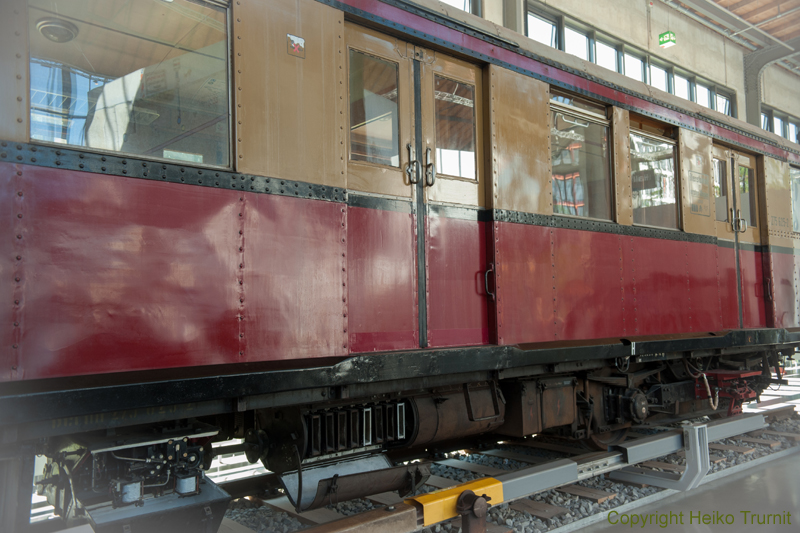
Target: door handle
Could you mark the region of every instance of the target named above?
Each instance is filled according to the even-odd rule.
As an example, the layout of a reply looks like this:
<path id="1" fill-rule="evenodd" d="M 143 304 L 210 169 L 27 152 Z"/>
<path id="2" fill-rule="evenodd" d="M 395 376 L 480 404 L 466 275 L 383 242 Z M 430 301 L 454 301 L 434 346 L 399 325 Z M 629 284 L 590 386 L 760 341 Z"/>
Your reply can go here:
<path id="1" fill-rule="evenodd" d="M 738 209 L 737 211 L 736 226 L 736 230 L 740 233 L 745 233 L 748 227 L 747 221 L 741 217 L 741 209 Z"/>
<path id="2" fill-rule="evenodd" d="M 428 146 L 426 153 L 426 183 L 429 187 L 434 185 L 436 177 L 436 169 L 435 164 L 432 158 L 432 149 Z"/>
<path id="3" fill-rule="evenodd" d="M 411 184 L 415 184 L 419 183 L 419 162 L 420 161 L 416 160 L 414 147 L 411 143 L 407 144 L 409 160 L 408 164 L 406 168 L 406 173 Z"/>
<path id="4" fill-rule="evenodd" d="M 484 277 L 486 294 L 493 300 L 497 299 L 495 293 L 491 292 L 489 288 L 489 274 L 494 272 L 494 267 L 493 263 L 489 263 L 489 269 L 485 273 Z"/>
<path id="5" fill-rule="evenodd" d="M 734 215 L 734 209 L 732 206 L 730 209 L 729 221 L 731 222 L 732 231 L 737 232 L 737 222 Z"/>

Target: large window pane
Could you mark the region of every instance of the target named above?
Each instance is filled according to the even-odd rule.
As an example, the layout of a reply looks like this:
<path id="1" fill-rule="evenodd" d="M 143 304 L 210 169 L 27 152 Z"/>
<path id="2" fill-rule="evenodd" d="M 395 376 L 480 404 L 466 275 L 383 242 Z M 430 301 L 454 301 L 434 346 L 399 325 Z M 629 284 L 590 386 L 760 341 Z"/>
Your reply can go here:
<path id="1" fill-rule="evenodd" d="M 630 137 L 630 155 L 631 159 L 634 223 L 677 229 L 678 211 L 675 172 L 675 146 L 671 143 L 631 132 Z"/>
<path id="2" fill-rule="evenodd" d="M 688 100 L 690 99 L 690 88 L 688 79 L 685 78 L 676 74 L 674 77 L 674 93 L 675 95 Z"/>
<path id="3" fill-rule="evenodd" d="M 756 191 L 754 179 L 754 173 L 753 169 L 739 165 L 739 203 L 738 207 L 741 212 L 741 216 L 747 222 L 750 227 L 757 227 L 756 197 Z"/>
<path id="4" fill-rule="evenodd" d="M 697 103 L 705 107 L 710 107 L 710 92 L 708 88 L 700 84 L 696 84 L 696 103 Z"/>
<path id="5" fill-rule="evenodd" d="M 781 118 L 777 117 L 773 117 L 773 132 L 781 136 L 784 136 L 783 129 L 784 122 Z"/>
<path id="6" fill-rule="evenodd" d="M 729 98 L 716 93 L 716 110 L 729 116 L 732 116 L 731 104 Z"/>
<path id="7" fill-rule="evenodd" d="M 668 91 L 667 74 L 666 70 L 659 67 L 651 64 L 650 67 L 650 85 L 661 90 L 666 92 Z"/>
<path id="8" fill-rule="evenodd" d="M 534 40 L 557 49 L 557 26 L 552 22 L 529 12 L 527 17 L 528 29 L 528 37 Z"/>
<path id="9" fill-rule="evenodd" d="M 713 159 L 714 169 L 714 188 L 715 204 L 716 220 L 725 222 L 729 220 L 728 213 L 728 186 L 729 180 L 727 174 L 727 163 L 723 160 Z"/>
<path id="10" fill-rule="evenodd" d="M 226 10 L 207 3 L 179 0 L 169 3 L 150 0 L 130 0 L 126 2 L 99 2 L 87 0 L 29 0 L 28 7 L 32 30 L 30 34 L 30 118 L 32 139 L 146 156 L 161 157 L 222 166 L 229 166 L 229 138 L 228 55 Z"/>
<path id="11" fill-rule="evenodd" d="M 770 123 L 768 115 L 762 112 L 761 117 L 761 128 L 767 131 L 770 131 Z"/>
<path id="12" fill-rule="evenodd" d="M 793 229 L 794 232 L 800 232 L 800 168 L 790 167 L 790 179 L 791 187 L 792 207 Z"/>
<path id="13" fill-rule="evenodd" d="M 471 179 L 476 179 L 475 140 L 474 87 L 469 85 L 435 75 L 435 107 L 436 149 L 437 173 Z"/>
<path id="14" fill-rule="evenodd" d="M 617 52 L 615 48 L 599 41 L 596 41 L 596 60 L 597 64 L 612 71 L 618 71 L 617 62 Z"/>
<path id="15" fill-rule="evenodd" d="M 626 53 L 624 56 L 625 66 L 625 75 L 629 77 L 639 81 L 643 81 L 643 61 L 639 58 Z"/>
<path id="16" fill-rule="evenodd" d="M 565 51 L 570 54 L 580 57 L 581 59 L 588 60 L 588 40 L 587 36 L 577 31 L 570 28 L 565 28 Z"/>
<path id="17" fill-rule="evenodd" d="M 800 128 L 795 124 L 794 123 L 790 123 L 789 128 L 789 140 L 795 143 L 800 143 L 800 139 L 798 137 L 798 133 L 800 132 Z"/>
<path id="18" fill-rule="evenodd" d="M 398 88 L 398 68 L 396 64 L 350 49 L 349 89 L 350 93 L 350 160 L 367 162 L 398 167 L 399 163 Z"/>
<path id="19" fill-rule="evenodd" d="M 608 142 L 609 127 L 554 108 L 552 112 L 551 146 L 553 171 L 552 180 L 554 213 L 611 220 L 611 181 Z"/>

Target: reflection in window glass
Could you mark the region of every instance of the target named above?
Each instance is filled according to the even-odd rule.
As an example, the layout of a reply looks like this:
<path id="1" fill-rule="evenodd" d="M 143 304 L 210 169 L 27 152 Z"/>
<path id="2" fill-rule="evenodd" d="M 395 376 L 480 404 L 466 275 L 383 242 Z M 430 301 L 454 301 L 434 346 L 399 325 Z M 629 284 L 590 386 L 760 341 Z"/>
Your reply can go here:
<path id="1" fill-rule="evenodd" d="M 650 64 L 650 85 L 663 91 L 668 92 L 667 72 L 663 69 L 655 65 Z"/>
<path id="2" fill-rule="evenodd" d="M 725 160 L 714 159 L 714 188 L 715 202 L 716 220 L 725 222 L 728 221 L 728 186 L 729 180 L 727 174 L 727 166 Z"/>
<path id="3" fill-rule="evenodd" d="M 435 75 L 435 105 L 436 151 L 437 173 L 471 179 L 476 179 L 475 140 L 474 87 L 469 85 L 440 77 Z"/>
<path id="4" fill-rule="evenodd" d="M 108 3 L 85 0 L 29 0 L 28 7 L 32 30 L 30 34 L 30 105 L 31 139 L 154 157 L 166 157 L 190 162 L 224 166 L 229 165 L 229 122 L 226 11 L 210 4 L 185 0 L 175 0 L 171 3 L 148 0 L 131 0 L 114 8 Z"/>
<path id="5" fill-rule="evenodd" d="M 617 62 L 617 52 L 615 48 L 599 41 L 596 41 L 596 61 L 598 65 L 613 71 L 618 71 Z"/>
<path id="6" fill-rule="evenodd" d="M 690 99 L 690 88 L 688 79 L 685 78 L 676 74 L 673 78 L 674 78 L 674 93 L 675 95 L 688 100 Z"/>
<path id="7" fill-rule="evenodd" d="M 551 113 L 552 119 L 551 139 L 553 204 L 554 213 L 608 220 L 611 220 L 611 180 L 608 141 L 609 127 L 554 108 Z"/>
<path id="8" fill-rule="evenodd" d="M 732 116 L 731 106 L 730 99 L 726 97 L 716 93 L 716 110 L 729 116 Z"/>
<path id="9" fill-rule="evenodd" d="M 794 232 L 800 232 L 800 168 L 794 167 L 790 167 L 790 179 L 791 187 L 792 207 L 793 229 Z"/>
<path id="10" fill-rule="evenodd" d="M 773 132 L 781 136 L 784 136 L 783 129 L 784 122 L 781 118 L 777 117 L 773 117 Z"/>
<path id="11" fill-rule="evenodd" d="M 677 191 L 675 177 L 675 166 L 674 147 L 672 143 L 634 133 L 630 133 L 630 155 L 631 159 L 634 223 L 677 229 Z"/>
<path id="12" fill-rule="evenodd" d="M 700 84 L 696 84 L 696 95 L 697 103 L 705 107 L 710 107 L 710 92 L 708 88 Z"/>
<path id="13" fill-rule="evenodd" d="M 641 59 L 627 53 L 624 55 L 625 69 L 625 75 L 629 77 L 639 81 L 643 81 L 643 62 Z"/>
<path id="14" fill-rule="evenodd" d="M 396 64 L 350 49 L 349 89 L 350 93 L 350 160 L 361 161 L 399 167 L 398 97 L 398 69 Z"/>
<path id="15" fill-rule="evenodd" d="M 739 165 L 739 203 L 738 207 L 741 212 L 741 216 L 747 222 L 750 227 L 756 227 L 757 223 L 756 202 L 754 176 L 753 169 Z"/>
<path id="16" fill-rule="evenodd" d="M 770 123 L 768 115 L 762 112 L 761 117 L 761 128 L 767 131 L 770 131 Z"/>
<path id="17" fill-rule="evenodd" d="M 527 19 L 528 29 L 528 37 L 536 41 L 557 49 L 557 26 L 552 22 L 529 12 Z"/>
<path id="18" fill-rule="evenodd" d="M 796 124 L 792 123 L 790 123 L 789 128 L 789 140 L 795 143 L 800 143 L 800 138 L 798 138 L 798 133 L 800 133 L 800 129 Z"/>
<path id="19" fill-rule="evenodd" d="M 588 60 L 588 40 L 587 36 L 570 28 L 565 28 L 565 51 L 570 54 L 580 57 L 581 59 Z"/>

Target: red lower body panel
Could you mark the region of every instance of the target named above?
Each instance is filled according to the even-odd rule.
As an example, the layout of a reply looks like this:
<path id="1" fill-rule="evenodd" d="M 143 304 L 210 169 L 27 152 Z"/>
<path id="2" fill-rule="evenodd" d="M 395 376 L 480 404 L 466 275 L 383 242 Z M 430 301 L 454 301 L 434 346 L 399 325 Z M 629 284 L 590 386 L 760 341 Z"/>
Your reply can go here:
<path id="1" fill-rule="evenodd" d="M 800 279 L 800 257 L 796 256 L 791 253 L 773 253 L 771 255 L 773 278 L 773 288 L 775 315 L 775 327 L 782 328 L 796 327 L 800 326 L 800 314 L 798 292 L 798 279 Z"/>
<path id="2" fill-rule="evenodd" d="M 22 175 L 17 179 L 22 217 L 19 233 L 23 248 L 21 276 L 24 281 L 24 297 L 19 300 L 20 331 L 17 378 L 25 379 L 238 362 L 241 342 L 238 333 L 238 264 L 239 196 L 236 192 L 196 187 L 184 187 L 149 181 L 35 167 L 21 167 Z M 15 169 L 10 165 L 0 165 L 4 182 Z"/>
<path id="3" fill-rule="evenodd" d="M 347 269 L 349 300 L 348 327 L 350 350 L 354 352 L 413 349 L 419 347 L 418 330 L 414 221 L 411 214 L 373 209 L 349 207 L 347 225 Z"/>
<path id="4" fill-rule="evenodd" d="M 546 227 L 518 224 L 495 222 L 495 270 L 497 293 L 497 328 L 499 344 L 515 344 L 527 342 L 545 342 L 555 340 L 556 331 L 555 324 L 555 280 L 551 240 L 555 230 Z"/>
<path id="5" fill-rule="evenodd" d="M 243 330 L 240 334 L 246 343 L 244 361 L 259 361 L 344 355 L 348 353 L 347 331 L 346 220 L 346 206 L 335 203 L 273 195 L 254 194 L 245 197 L 244 263 Z"/>
<path id="6" fill-rule="evenodd" d="M 766 316 L 762 256 L 761 252 L 745 250 L 739 250 L 742 290 L 743 324 L 744 328 L 754 328 L 766 326 Z"/>
<path id="7" fill-rule="evenodd" d="M 625 310 L 626 306 L 623 269 L 620 252 L 624 237 L 612 234 L 556 229 L 554 233 L 554 281 L 556 289 L 555 339 L 576 339 L 626 336 Z"/>
<path id="8" fill-rule="evenodd" d="M 735 253 L 732 242 L 729 246 L 717 246 L 718 261 L 719 293 L 722 316 L 722 329 L 739 329 L 739 300 L 738 295 Z"/>
<path id="9" fill-rule="evenodd" d="M 487 269 L 487 224 L 476 220 L 467 220 L 430 216 L 427 220 L 427 246 L 428 336 L 429 346 L 436 347 L 485 344 L 490 343 L 488 298 L 485 289 L 484 273 Z"/>

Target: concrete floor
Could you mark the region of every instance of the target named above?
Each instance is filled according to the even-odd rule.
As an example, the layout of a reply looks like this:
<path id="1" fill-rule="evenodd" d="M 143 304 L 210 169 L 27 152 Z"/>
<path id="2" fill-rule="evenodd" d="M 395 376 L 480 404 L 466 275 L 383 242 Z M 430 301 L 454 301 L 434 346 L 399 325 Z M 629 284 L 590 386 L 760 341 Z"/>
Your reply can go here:
<path id="1" fill-rule="evenodd" d="M 734 533 L 751 531 L 760 533 L 800 531 L 800 456 L 793 455 L 757 467 L 752 471 L 748 471 L 715 481 L 686 493 L 679 493 L 659 502 L 642 507 L 629 513 L 645 515 L 659 513 L 652 519 L 659 520 L 658 515 L 668 515 L 674 513 L 672 523 L 662 528 L 659 524 L 642 526 L 641 521 L 634 525 L 618 523 L 614 525 L 606 521 L 581 529 L 581 533 L 606 533 L 627 531 L 662 532 L 695 532 L 699 533 L 716 532 Z M 775 525 L 773 518 L 769 524 L 759 524 L 758 519 L 749 514 L 745 525 L 745 516 L 741 511 L 749 511 L 760 515 L 762 523 L 766 522 L 764 514 L 779 515 L 785 520 L 783 525 Z M 711 515 L 711 520 L 718 511 L 721 520 L 733 521 L 733 524 L 698 524 L 698 512 Z M 683 511 L 683 525 L 675 524 Z M 690 512 L 695 520 L 690 525 Z M 611 516 L 612 521 L 623 517 Z M 785 513 L 791 513 L 790 519 Z"/>

